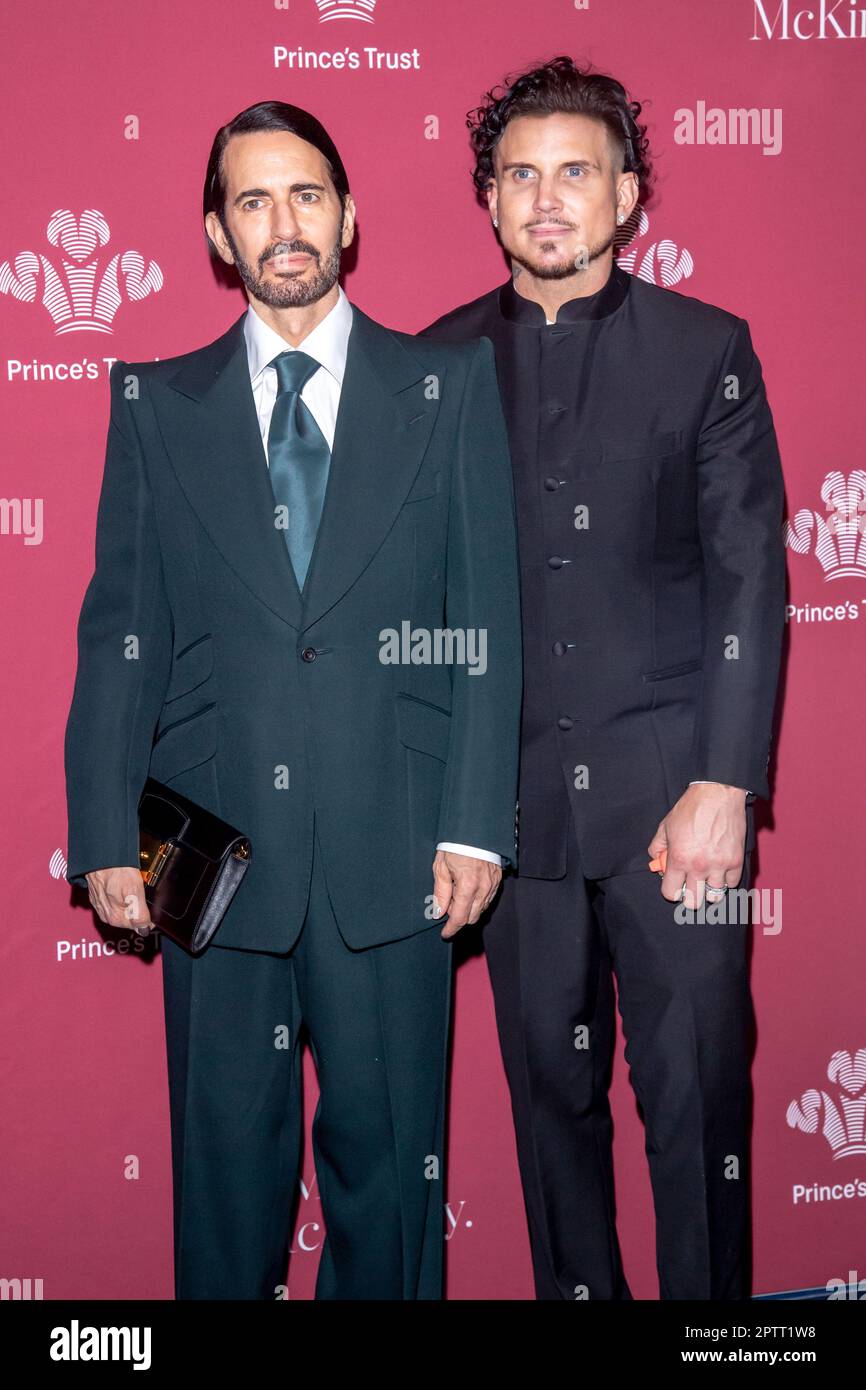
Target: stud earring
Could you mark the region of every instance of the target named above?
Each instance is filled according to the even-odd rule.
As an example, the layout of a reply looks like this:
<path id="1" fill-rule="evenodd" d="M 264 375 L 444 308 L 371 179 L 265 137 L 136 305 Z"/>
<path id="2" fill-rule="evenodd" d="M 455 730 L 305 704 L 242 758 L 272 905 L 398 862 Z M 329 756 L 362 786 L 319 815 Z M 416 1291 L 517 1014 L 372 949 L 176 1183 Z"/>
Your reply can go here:
<path id="1" fill-rule="evenodd" d="M 621 212 L 617 217 L 617 224 L 620 225 L 625 221 L 624 216 Z"/>
<path id="2" fill-rule="evenodd" d="M 494 216 L 493 221 L 493 225 L 498 228 L 498 218 Z"/>

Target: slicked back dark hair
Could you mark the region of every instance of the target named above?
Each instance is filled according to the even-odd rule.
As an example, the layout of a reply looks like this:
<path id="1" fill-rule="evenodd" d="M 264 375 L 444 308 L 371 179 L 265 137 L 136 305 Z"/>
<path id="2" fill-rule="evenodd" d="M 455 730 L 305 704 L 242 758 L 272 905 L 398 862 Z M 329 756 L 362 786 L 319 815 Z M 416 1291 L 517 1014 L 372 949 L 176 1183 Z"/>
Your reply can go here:
<path id="1" fill-rule="evenodd" d="M 559 56 L 538 67 L 505 77 L 505 85 L 485 93 L 484 103 L 468 114 L 466 120 L 476 161 L 472 176 L 477 192 L 482 196 L 494 175 L 493 152 L 509 121 L 519 116 L 561 113 L 585 115 L 605 123 L 620 159 L 623 172 L 635 172 L 642 194 L 648 193 L 651 177 L 651 165 L 645 125 L 639 125 L 637 119 L 642 109 L 641 103 L 630 100 L 623 85 L 611 76 L 579 68 L 569 56 Z"/>
<path id="2" fill-rule="evenodd" d="M 215 211 L 224 227 L 226 192 L 223 165 L 224 150 L 232 136 L 260 131 L 286 131 L 311 144 L 322 154 L 328 164 L 332 180 L 341 202 L 350 191 L 347 175 L 341 158 L 331 138 L 316 117 L 301 108 L 279 101 L 265 101 L 247 108 L 218 130 L 212 145 L 203 188 L 203 216 Z M 217 249 L 209 235 L 205 233 L 211 256 L 218 260 Z"/>

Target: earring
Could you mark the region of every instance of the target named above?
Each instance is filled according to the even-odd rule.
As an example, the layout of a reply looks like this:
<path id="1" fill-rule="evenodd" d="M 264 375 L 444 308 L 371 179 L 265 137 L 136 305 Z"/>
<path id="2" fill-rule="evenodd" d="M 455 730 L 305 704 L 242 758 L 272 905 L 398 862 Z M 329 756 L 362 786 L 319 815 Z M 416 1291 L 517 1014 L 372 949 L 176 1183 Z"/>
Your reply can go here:
<path id="1" fill-rule="evenodd" d="M 617 217 L 617 224 L 620 225 L 625 221 L 624 216 L 621 212 Z"/>
<path id="2" fill-rule="evenodd" d="M 494 227 L 498 227 L 498 218 L 494 216 L 493 223 Z"/>

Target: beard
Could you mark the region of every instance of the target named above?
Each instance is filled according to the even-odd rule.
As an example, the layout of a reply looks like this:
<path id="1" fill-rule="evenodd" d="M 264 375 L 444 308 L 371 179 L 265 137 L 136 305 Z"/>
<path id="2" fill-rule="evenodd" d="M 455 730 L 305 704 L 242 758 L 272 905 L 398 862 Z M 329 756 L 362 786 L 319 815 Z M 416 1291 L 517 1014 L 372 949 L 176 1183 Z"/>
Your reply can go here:
<path id="1" fill-rule="evenodd" d="M 317 302 L 329 291 L 338 280 L 341 258 L 341 240 L 343 220 L 342 214 L 336 240 L 324 260 L 316 247 L 300 239 L 274 242 L 262 252 L 255 268 L 243 258 L 227 226 L 223 223 L 223 230 L 241 280 L 247 291 L 259 301 L 273 308 L 301 307 Z M 308 267 L 305 271 L 288 272 L 277 282 L 265 278 L 263 272 L 264 265 L 275 253 L 278 248 L 288 254 L 308 254 L 315 258 L 315 270 L 311 278 Z"/>
<path id="2" fill-rule="evenodd" d="M 564 257 L 557 263 L 538 263 L 515 250 L 503 241 L 503 247 L 513 263 L 539 280 L 561 280 L 585 272 L 591 264 L 605 254 L 614 243 L 614 233 L 593 246 L 588 248 L 586 254 L 580 257 L 580 264 L 575 264 L 575 258 Z M 540 242 L 539 250 L 556 244 Z"/>

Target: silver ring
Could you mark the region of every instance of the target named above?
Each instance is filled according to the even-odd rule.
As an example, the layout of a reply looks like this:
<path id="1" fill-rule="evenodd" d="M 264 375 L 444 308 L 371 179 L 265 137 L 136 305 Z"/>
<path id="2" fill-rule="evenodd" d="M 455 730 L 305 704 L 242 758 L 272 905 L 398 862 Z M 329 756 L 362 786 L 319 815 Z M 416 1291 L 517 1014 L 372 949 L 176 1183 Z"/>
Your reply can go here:
<path id="1" fill-rule="evenodd" d="M 723 885 L 719 886 L 715 885 L 706 885 L 706 895 L 708 898 L 711 893 L 714 896 L 714 900 L 722 897 L 728 890 L 728 885 Z"/>

